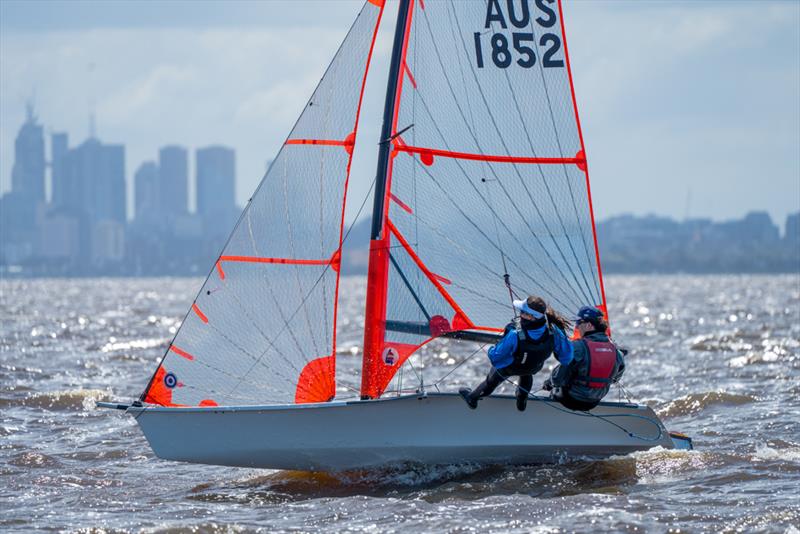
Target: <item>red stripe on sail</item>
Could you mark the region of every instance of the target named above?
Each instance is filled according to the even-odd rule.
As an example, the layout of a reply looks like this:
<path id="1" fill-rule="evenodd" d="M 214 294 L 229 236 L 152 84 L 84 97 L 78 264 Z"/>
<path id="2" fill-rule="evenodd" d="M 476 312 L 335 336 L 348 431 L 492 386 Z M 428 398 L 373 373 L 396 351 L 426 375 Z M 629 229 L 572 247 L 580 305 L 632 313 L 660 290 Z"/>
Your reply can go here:
<path id="1" fill-rule="evenodd" d="M 220 279 L 223 280 L 225 279 L 225 273 L 219 261 L 219 259 L 216 264 L 216 268 L 218 272 Z"/>
<path id="2" fill-rule="evenodd" d="M 207 323 L 208 323 L 208 319 L 206 315 L 200 310 L 196 303 L 192 303 L 192 309 L 195 313 L 201 320 L 202 322 Z"/>
<path id="3" fill-rule="evenodd" d="M 311 265 L 326 265 L 331 263 L 331 259 L 322 259 L 318 260 L 283 258 L 262 257 L 242 256 L 221 256 L 219 262 L 234 262 L 256 263 L 275 264 Z"/>
<path id="4" fill-rule="evenodd" d="M 410 70 L 406 61 L 403 61 L 403 66 L 404 70 L 413 86 L 416 90 L 417 84 L 415 79 L 413 75 Z"/>
<path id="5" fill-rule="evenodd" d="M 563 16 L 562 1 L 558 0 L 559 19 L 562 35 L 563 46 L 571 97 L 581 148 L 580 154 L 583 158 L 583 164 L 586 165 L 584 140 L 578 110 L 569 56 Z M 588 170 L 584 168 L 587 191 L 588 202 L 594 243 L 599 282 L 604 309 L 607 309 L 607 305 L 603 279 L 597 235 Z"/>
<path id="6" fill-rule="evenodd" d="M 436 149 L 419 147 L 396 143 L 395 150 L 402 152 L 419 154 L 426 165 L 432 165 L 434 156 L 458 159 L 492 162 L 530 164 L 566 164 L 585 165 L 586 161 L 585 158 L 579 157 L 566 158 L 562 157 L 525 157 L 479 154 L 458 152 Z"/>
<path id="7" fill-rule="evenodd" d="M 388 217 L 386 223 L 389 229 L 398 240 L 412 259 L 428 278 L 454 310 L 471 326 L 472 322 L 448 292 L 444 288 L 436 275 L 430 271 L 424 263 L 394 225 Z"/>
<path id="8" fill-rule="evenodd" d="M 394 201 L 401 208 L 405 211 L 410 214 L 414 214 L 411 208 L 406 204 L 400 200 L 397 196 L 392 193 L 390 193 L 390 199 Z"/>
<path id="9" fill-rule="evenodd" d="M 451 285 L 452 284 L 451 280 L 448 279 L 442 276 L 435 273 L 431 273 L 434 278 L 447 285 Z"/>
<path id="10" fill-rule="evenodd" d="M 338 140 L 316 139 L 288 139 L 285 144 L 290 145 L 313 145 L 336 146 L 345 146 L 347 141 L 343 140 Z"/>
<path id="11" fill-rule="evenodd" d="M 171 345 L 169 350 L 188 360 L 192 361 L 194 360 L 194 356 L 187 352 L 179 348 L 174 345 Z"/>
<path id="12" fill-rule="evenodd" d="M 353 148 L 355 143 L 355 131 L 349 134 L 344 140 L 318 139 L 289 139 L 284 143 L 287 145 L 307 145 L 330 146 L 340 146 L 344 147 L 348 154 L 352 155 Z"/>

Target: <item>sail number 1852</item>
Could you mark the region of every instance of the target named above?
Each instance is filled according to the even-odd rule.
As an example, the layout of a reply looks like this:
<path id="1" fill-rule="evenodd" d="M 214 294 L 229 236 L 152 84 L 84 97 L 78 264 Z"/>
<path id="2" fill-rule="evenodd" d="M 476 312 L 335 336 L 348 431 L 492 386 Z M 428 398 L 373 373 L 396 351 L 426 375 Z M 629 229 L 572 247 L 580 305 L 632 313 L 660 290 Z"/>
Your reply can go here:
<path id="1" fill-rule="evenodd" d="M 496 67 L 506 69 L 514 62 L 522 68 L 531 68 L 536 64 L 537 58 L 536 46 L 537 40 L 533 32 L 515 31 L 508 33 L 499 31 L 490 35 L 480 32 L 474 32 L 474 40 L 477 68 L 484 68 L 484 52 L 488 55 Z M 532 29 L 529 0 L 508 0 L 501 5 L 501 0 L 490 0 L 487 4 L 487 11 L 484 30 L 492 29 L 494 23 L 504 30 L 509 28 L 509 23 L 516 29 Z M 556 56 L 561 48 L 561 39 L 556 33 L 544 33 L 538 37 L 538 45 L 542 48 L 541 65 L 545 68 L 564 67 L 564 61 Z M 533 20 L 544 29 L 552 28 L 557 22 L 556 13 L 551 5 L 555 0 L 534 0 L 540 14 Z"/>

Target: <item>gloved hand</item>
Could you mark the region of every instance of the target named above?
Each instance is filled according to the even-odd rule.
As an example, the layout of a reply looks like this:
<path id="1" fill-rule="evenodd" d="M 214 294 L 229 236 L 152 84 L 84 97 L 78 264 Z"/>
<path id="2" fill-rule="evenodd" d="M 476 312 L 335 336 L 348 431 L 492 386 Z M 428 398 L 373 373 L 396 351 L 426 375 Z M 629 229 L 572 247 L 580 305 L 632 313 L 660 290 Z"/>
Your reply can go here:
<path id="1" fill-rule="evenodd" d="M 550 391 L 553 389 L 553 385 L 550 378 L 549 378 L 544 381 L 544 382 L 542 386 L 542 389 L 546 391 Z"/>

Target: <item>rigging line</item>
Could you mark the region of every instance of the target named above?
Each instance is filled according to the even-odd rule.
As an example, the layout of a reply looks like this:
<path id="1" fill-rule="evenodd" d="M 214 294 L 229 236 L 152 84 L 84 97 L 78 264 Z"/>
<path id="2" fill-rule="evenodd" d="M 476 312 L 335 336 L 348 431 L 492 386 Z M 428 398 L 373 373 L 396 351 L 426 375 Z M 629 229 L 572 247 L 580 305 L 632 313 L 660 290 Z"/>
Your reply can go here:
<path id="1" fill-rule="evenodd" d="M 435 52 L 446 83 L 449 89 L 454 104 L 459 111 L 460 116 L 477 147 L 478 152 L 485 154 L 475 134 L 470 127 L 462 108 L 458 101 L 454 90 L 446 73 L 442 59 L 435 41 L 433 40 L 433 47 Z M 544 245 L 539 237 L 530 225 L 530 224 L 527 220 L 523 219 L 523 221 L 540 247 L 542 249 L 553 264 L 556 269 L 570 288 L 575 292 L 575 288 L 572 286 L 563 269 L 558 269 L 558 264 L 550 254 L 549 250 Z M 419 92 L 420 101 L 431 119 L 432 122 L 443 142 L 449 151 L 449 144 L 440 129 L 437 122 L 434 117 L 421 94 Z M 521 213 L 515 202 L 503 185 L 493 167 L 489 166 L 490 169 L 494 177 L 501 186 L 506 196 L 517 211 Z M 456 159 L 456 163 L 464 175 L 468 177 L 470 175 L 465 172 L 460 160 Z M 431 34 L 431 39 L 433 39 L 432 30 L 430 28 L 430 24 L 428 21 L 427 14 L 425 14 L 425 18 L 429 33 Z M 541 270 L 545 272 L 550 276 L 550 273 L 542 267 L 534 260 Z M 577 279 L 572 272 L 573 277 L 577 284 Z M 480 198 L 480 194 L 476 188 L 476 192 Z M 571 270 L 571 266 L 567 263 L 567 267 Z M 514 169 L 518 172 L 516 165 L 514 165 Z M 544 222 L 544 219 L 540 212 L 540 216 Z M 488 104 L 484 101 L 484 103 L 488 108 Z M 509 229 L 509 233 L 513 235 L 513 233 Z M 586 298 L 585 293 L 582 298 Z M 544 225 L 547 227 L 546 220 Z M 528 254 L 533 258 L 534 255 Z M 538 206 L 534 205 L 536 207 L 538 212 Z M 551 281 L 555 282 L 551 277 Z M 475 74 L 473 70 L 473 77 Z M 579 284 L 576 285 L 580 288 Z"/>
<path id="2" fill-rule="evenodd" d="M 473 130 L 477 130 L 473 110 L 472 102 L 469 96 L 469 92 L 465 90 L 464 93 L 466 99 L 467 107 L 472 124 Z M 461 55 L 456 53 L 455 56 L 458 63 L 462 81 L 462 87 L 466 89 L 467 85 Z M 452 40 L 453 43 L 457 42 L 457 37 L 452 22 L 450 26 Z M 452 14 L 448 8 L 448 17 L 451 18 Z"/>
<path id="3" fill-rule="evenodd" d="M 444 187 L 436 179 L 432 174 L 417 158 L 413 158 L 414 163 L 421 168 L 430 179 L 453 205 L 460 214 L 477 230 L 479 234 L 485 238 L 490 245 L 499 250 L 498 245 L 480 228 L 476 222 L 472 220 Z M 528 256 L 535 266 L 539 268 L 560 291 L 565 294 L 568 294 L 553 277 L 550 273 L 524 245 L 518 243 L 520 249 Z M 468 179 L 467 180 L 483 203 L 491 210 L 486 201 L 479 192 L 467 174 L 458 162 L 457 164 L 460 169 Z M 576 290 L 572 285 L 566 285 L 575 295 L 578 301 L 582 301 Z M 500 222 L 504 229 L 511 232 L 505 222 L 500 219 Z M 547 250 L 541 245 L 544 252 L 549 255 Z M 516 265 L 512 258 L 508 260 Z M 537 281 L 537 285 L 542 286 Z"/>
<path id="4" fill-rule="evenodd" d="M 477 259 L 482 255 L 475 253 L 471 253 L 464 248 L 463 244 L 454 240 L 444 233 L 439 229 L 421 217 L 416 219 L 437 235 L 454 247 L 458 249 L 463 255 L 464 259 L 473 262 L 493 276 L 500 276 L 500 273 L 496 272 L 491 268 Z M 535 285 L 539 287 L 546 296 L 554 301 L 562 305 L 566 308 L 571 308 L 575 306 L 571 305 L 567 306 L 560 298 L 556 296 L 534 279 L 511 258 L 508 260 L 520 270 L 521 275 L 529 280 Z M 506 305 L 501 303 L 502 307 Z"/>
<path id="5" fill-rule="evenodd" d="M 435 382 L 434 381 L 433 386 L 437 386 L 440 384 L 455 371 L 479 352 L 483 350 L 486 345 L 485 342 L 468 356 L 466 357 L 445 375 Z"/>
<path id="6" fill-rule="evenodd" d="M 208 326 L 235 348 L 255 361 L 256 357 L 238 344 L 215 326 L 209 323 Z M 276 350 L 291 367 L 295 371 L 299 373 L 299 370 L 287 359 L 285 355 L 273 346 Z M 288 377 L 281 375 L 274 370 L 267 368 L 262 362 L 261 364 L 268 372 L 273 372 L 285 380 L 289 380 Z M 272 342 L 267 339 L 270 344 Z M 245 376 L 247 376 L 246 372 Z"/>
<path id="7" fill-rule="evenodd" d="M 523 118 L 523 114 L 520 107 L 507 70 L 504 70 L 504 75 L 506 80 L 519 118 L 534 157 L 537 157 L 537 153 L 530 135 L 529 129 Z M 566 238 L 573 256 L 574 257 L 590 294 L 592 293 L 585 275 L 581 262 L 578 258 L 570 235 L 567 231 L 566 226 L 562 217 L 560 210 L 556 209 L 555 212 L 563 232 Z M 551 202 L 555 206 L 556 202 L 541 164 L 536 165 Z M 536 203 L 525 181 L 519 179 L 522 185 L 532 203 Z M 570 187 L 570 195 L 574 204 L 574 198 Z M 585 239 L 581 239 L 582 243 L 586 249 Z M 569 176 L 565 176 L 569 186 Z M 560 150 L 562 158 L 564 156 L 563 151 Z M 563 167 L 566 173 L 566 164 Z M 577 221 L 580 227 L 580 220 Z M 587 260 L 589 259 L 587 250 Z M 590 259 L 588 265 L 591 266 Z M 576 220 L 577 218 L 577 209 L 576 211 Z M 552 108 L 550 112 L 552 116 Z"/>
<path id="8" fill-rule="evenodd" d="M 504 308 L 507 304 L 491 297 L 482 294 L 468 287 L 462 285 L 457 282 L 451 281 L 452 286 L 460 289 L 467 293 L 474 295 L 476 297 L 480 298 Z"/>
<path id="9" fill-rule="evenodd" d="M 296 315 L 303 306 L 308 298 L 327 272 L 331 265 L 326 263 L 320 275 L 308 291 L 300 303 L 295 309 L 287 320 L 284 317 L 284 323 L 279 332 L 274 336 L 277 340 L 287 328 Z M 375 185 L 375 179 L 374 179 L 354 219 L 342 240 L 343 245 L 349 236 L 351 231 L 355 225 Z M 257 361 L 260 361 L 266 354 L 266 350 L 260 354 Z M 281 314 L 283 319 L 282 309 Z"/>
<path id="10" fill-rule="evenodd" d="M 491 207 L 490 209 L 492 213 L 494 225 L 497 236 L 498 246 L 500 250 L 500 254 L 503 268 L 503 281 L 509 292 L 510 304 L 513 316 L 516 318 L 518 314 L 513 302 L 514 300 L 510 282 L 510 278 L 504 252 L 502 248 L 502 243 L 497 222 L 497 214 L 493 207 L 493 201 L 489 184 L 484 177 L 482 181 L 486 186 L 488 201 Z"/>
<path id="11" fill-rule="evenodd" d="M 619 429 L 625 433 L 630 437 L 644 441 L 651 442 L 656 442 L 660 440 L 663 435 L 663 431 L 661 425 L 652 418 L 636 414 L 616 414 L 600 415 L 594 414 L 589 411 L 576 410 L 566 409 L 556 405 L 552 402 L 545 402 L 548 406 L 552 408 L 568 414 L 583 417 L 593 417 L 601 420 Z M 654 425 L 658 431 L 658 435 L 654 438 L 639 435 L 618 424 L 608 419 L 616 417 L 628 417 L 642 419 Z M 528 389 L 524 388 L 516 382 L 499 372 L 498 373 L 503 380 L 508 382 L 527 394 L 529 398 L 536 398 Z"/>
<path id="12" fill-rule="evenodd" d="M 576 296 L 578 301 L 582 302 L 585 297 L 581 297 L 577 292 L 577 289 L 571 285 L 564 272 L 558 268 L 557 264 L 550 254 L 548 249 L 544 245 L 528 224 L 528 228 L 532 233 L 541 250 L 545 253 L 550 260 L 553 266 L 567 284 L 567 288 L 571 290 Z M 546 269 L 538 260 L 535 255 L 528 250 L 519 240 L 517 245 L 549 279 L 560 291 L 566 294 L 567 292 L 551 274 L 550 270 Z M 465 177 L 480 201 L 490 210 L 493 208 L 488 204 L 485 198 L 480 193 L 463 166 L 460 160 L 455 159 L 453 160 L 461 172 Z M 420 101 L 428 114 L 434 127 L 446 146 L 450 148 L 443 134 L 426 103 L 420 94 Z M 464 214 L 460 207 L 449 195 L 441 185 L 434 179 L 432 174 L 423 166 L 422 169 L 447 196 L 460 212 Z M 497 249 L 497 246 L 475 223 L 470 221 L 487 241 Z M 504 221 L 499 220 L 504 229 L 513 235 L 513 233 Z M 499 177 L 491 166 L 489 168 L 495 178 L 499 181 Z M 508 198 L 508 193 L 504 190 Z"/>
<path id="13" fill-rule="evenodd" d="M 548 85 L 544 74 L 543 65 L 538 61 L 538 67 L 548 105 L 548 109 L 558 148 L 560 155 L 564 158 L 564 152 L 562 146 L 558 129 L 556 126 Z M 577 222 L 580 226 L 580 220 L 574 194 L 566 165 L 561 166 L 565 176 Z M 584 235 L 582 240 L 588 263 L 591 267 L 592 262 Z M 598 280 L 593 268 L 591 274 L 596 287 L 599 287 Z M 536 36 L 532 16 L 530 22 L 532 36 L 534 34 L 534 42 Z M 559 17 L 563 16 L 559 8 Z M 577 123 L 577 107 L 575 110 Z M 585 148 L 581 146 L 582 151 Z M 586 157 L 584 152 L 584 158 Z"/>
<path id="14" fill-rule="evenodd" d="M 281 302 L 277 298 L 272 282 L 266 271 L 262 271 L 262 278 L 263 278 L 270 297 L 282 320 L 286 321 Z M 237 302 L 242 310 L 267 343 L 277 350 L 273 342 L 278 340 L 279 336 L 277 335 L 272 339 L 265 334 L 253 317 L 248 314 L 244 305 L 236 296 L 234 291 L 231 291 L 231 295 Z M 305 355 L 305 350 L 295 335 L 293 330 L 288 331 L 298 350 L 298 354 L 302 357 L 306 364 L 311 362 Z M 250 239 L 254 252 L 257 256 L 261 256 L 261 252 L 254 239 Z M 252 231 L 250 224 L 250 219 L 248 214 L 248 230 Z M 315 354 L 319 354 L 318 348 L 315 345 Z M 251 372 L 254 366 L 247 371 L 247 373 Z M 308 332 L 314 332 L 310 328 Z M 286 167 L 284 164 L 284 173 Z M 294 255 L 292 250 L 292 257 Z M 281 353 L 282 356 L 286 356 Z"/>
<path id="15" fill-rule="evenodd" d="M 427 320 L 430 321 L 431 317 L 416 293 L 400 267 L 394 257 L 390 252 L 389 254 L 389 260 L 400 276 L 403 282 L 411 294 L 416 303 L 417 304 Z"/>
<path id="16" fill-rule="evenodd" d="M 286 169 L 286 165 L 283 166 L 283 189 L 285 220 L 287 227 L 288 240 L 290 251 L 290 257 L 297 257 L 295 253 L 294 239 L 290 213 L 289 208 L 289 196 L 287 174 Z M 317 344 L 316 337 L 312 334 L 316 331 L 312 326 L 308 309 L 304 307 L 303 310 L 306 324 L 310 335 L 314 350 L 314 354 L 321 354 Z M 298 265 L 294 265 L 294 270 L 296 285 L 298 292 L 298 297 L 303 291 L 304 287 L 301 279 Z M 303 350 L 298 344 L 298 348 L 301 354 Z M 290 328 L 290 331 L 294 338 L 294 333 Z"/>
<path id="17" fill-rule="evenodd" d="M 193 362 L 212 370 L 220 374 L 225 375 L 229 377 L 234 380 L 239 380 L 250 386 L 254 387 L 253 388 L 262 390 L 269 391 L 269 388 L 266 388 L 262 385 L 243 380 L 242 378 L 236 376 L 231 373 L 203 361 L 199 359 L 195 358 Z M 230 393 L 226 393 L 218 392 L 224 396 L 230 396 Z M 234 343 L 234 347 L 239 348 L 235 345 Z M 254 400 L 259 400 L 257 399 L 251 399 Z"/>
<path id="18" fill-rule="evenodd" d="M 498 135 L 498 137 L 507 155 L 511 155 L 505 140 L 487 100 L 474 69 L 470 63 L 470 72 L 472 73 L 474 81 L 493 126 Z M 569 270 L 576 284 L 580 286 L 580 283 L 569 261 L 568 262 L 565 255 L 550 229 L 546 219 L 541 212 L 537 203 L 533 202 L 533 205 L 548 232 L 549 235 L 560 255 L 565 265 Z M 524 181 L 517 165 L 512 163 L 512 168 L 522 183 Z M 461 41 L 462 47 L 466 56 L 469 57 L 469 53 L 462 39 Z M 456 15 L 455 20 L 460 34 L 461 28 Z M 526 221 L 524 221 L 528 227 L 531 233 L 535 235 L 534 231 Z M 592 298 L 591 291 L 590 289 L 588 295 L 584 294 L 584 297 Z M 498 182 L 505 193 L 505 188 L 500 180 Z M 506 193 L 510 201 L 515 205 L 511 196 Z M 426 16 L 426 22 L 430 31 L 430 26 Z M 433 48 L 436 48 L 435 43 Z M 563 153 L 561 155 L 563 158 Z"/>
<path id="19" fill-rule="evenodd" d="M 243 220 L 245 213 L 248 213 L 253 199 L 259 193 L 276 161 L 278 160 L 286 145 L 286 141 L 290 138 L 304 114 L 302 110 L 272 162 L 264 173 L 258 185 L 240 214 L 220 253 L 208 273 L 195 297 L 192 302 L 196 302 L 203 289 L 214 272 L 219 258 L 227 247 Z M 146 386 L 140 395 L 139 401 L 143 401 L 150 389 L 158 371 L 169 353 L 169 348 L 175 341 L 182 330 L 187 318 L 192 311 L 191 305 L 189 306 L 176 332 L 153 372 Z M 303 111 L 307 108 L 309 103 L 313 101 L 317 89 L 327 73 L 340 54 L 353 31 L 366 6 L 366 2 L 362 7 L 324 72 L 314 91 L 304 107 Z"/>
<path id="20" fill-rule="evenodd" d="M 447 191 L 419 161 L 415 157 L 414 164 L 419 166 L 450 202 L 454 205 L 456 209 L 478 232 L 481 235 L 495 248 L 499 248 L 492 240 L 463 210 Z M 567 294 L 554 279 L 550 277 L 548 271 L 543 268 L 536 259 L 534 255 L 522 245 L 521 249 L 530 257 L 534 264 L 547 274 L 550 279 L 559 290 Z M 538 282 L 526 275 L 537 285 L 552 296 L 552 293 Z M 523 273 L 526 271 L 521 269 L 511 257 L 509 261 Z M 578 302 L 582 300 L 576 293 Z M 575 292 L 575 289 L 571 286 L 567 286 L 570 287 Z"/>
<path id="21" fill-rule="evenodd" d="M 271 339 L 261 328 L 255 319 L 252 317 L 247 308 L 237 296 L 235 291 L 231 287 L 230 295 L 236 302 L 243 313 L 267 343 L 272 346 L 283 359 L 293 367 L 296 372 L 300 372 L 283 352 L 278 349 L 274 342 L 278 338 Z M 260 250 L 256 244 L 252 231 L 252 221 L 248 212 L 247 219 L 247 226 L 250 237 L 253 250 L 256 256 L 261 256 Z M 266 286 L 269 291 L 273 301 L 280 310 L 280 307 L 270 281 L 268 279 Z M 299 353 L 304 359 L 306 364 L 310 363 L 301 347 L 295 338 L 295 343 L 298 347 Z M 261 362 L 261 366 L 267 369 L 265 364 Z"/>
<path id="22" fill-rule="evenodd" d="M 418 380 L 420 385 L 420 389 L 417 391 L 419 391 L 424 388 L 424 384 L 423 379 L 420 374 L 418 374 L 413 364 L 412 359 L 413 354 L 407 358 L 405 363 L 408 363 Z"/>
<path id="23" fill-rule="evenodd" d="M 470 63 L 470 70 L 481 98 L 506 153 L 510 153 L 481 87 L 474 70 Z M 536 203 L 532 202 L 550 237 L 578 287 L 583 291 L 573 270 L 571 265 L 567 260 L 560 246 L 554 237 L 544 216 Z M 548 250 L 541 241 L 536 233 L 527 220 L 523 220 L 528 229 L 536 239 L 542 249 L 546 252 L 549 259 L 553 262 L 554 266 L 558 267 L 557 262 L 553 259 Z M 517 211 L 521 212 L 514 201 L 512 196 L 508 192 L 499 177 L 493 172 L 494 175 L 506 196 Z M 446 80 L 448 80 L 438 49 L 434 42 L 434 47 L 436 51 L 439 62 Z M 512 164 L 512 167 L 521 182 L 525 183 L 516 164 Z M 483 151 L 476 137 L 472 133 L 472 136 L 482 154 Z M 558 270 L 569 284 L 563 269 Z M 455 21 L 461 31 L 457 16 L 454 16 Z M 426 17 L 429 32 L 431 32 L 430 25 Z M 463 48 L 467 57 L 470 54 Z M 591 301 L 591 289 L 589 292 L 589 298 Z M 466 46 L 462 41 L 462 47 Z M 585 299 L 587 294 L 583 294 Z"/>

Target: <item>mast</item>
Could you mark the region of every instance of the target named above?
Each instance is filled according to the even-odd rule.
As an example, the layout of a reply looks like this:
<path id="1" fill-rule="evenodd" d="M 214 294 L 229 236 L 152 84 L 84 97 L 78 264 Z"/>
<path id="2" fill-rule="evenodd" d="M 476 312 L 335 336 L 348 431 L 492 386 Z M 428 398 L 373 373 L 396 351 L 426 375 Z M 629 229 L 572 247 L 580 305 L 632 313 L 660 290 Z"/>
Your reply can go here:
<path id="1" fill-rule="evenodd" d="M 412 0 L 400 0 L 395 30 L 380 139 L 372 218 L 367 294 L 361 394 L 362 399 L 371 398 L 366 392 L 369 388 L 371 365 L 381 347 L 383 338 L 388 274 L 388 234 L 384 234 L 385 210 L 385 203 L 391 163 L 392 141 L 398 96 L 398 86 L 402 70 L 402 65 Z"/>

